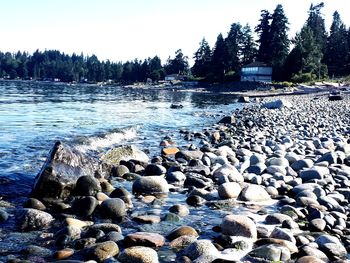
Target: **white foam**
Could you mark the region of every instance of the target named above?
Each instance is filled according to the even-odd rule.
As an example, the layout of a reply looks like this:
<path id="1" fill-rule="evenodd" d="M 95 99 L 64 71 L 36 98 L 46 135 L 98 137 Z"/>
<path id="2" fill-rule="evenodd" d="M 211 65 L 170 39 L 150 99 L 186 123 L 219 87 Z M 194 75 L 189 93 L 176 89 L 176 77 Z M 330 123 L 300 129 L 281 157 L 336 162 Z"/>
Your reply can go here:
<path id="1" fill-rule="evenodd" d="M 137 136 L 137 132 L 135 128 L 131 128 L 126 130 L 116 132 L 112 132 L 107 134 L 103 136 L 96 136 L 88 138 L 82 145 L 78 145 L 76 148 L 81 151 L 83 152 L 92 151 L 97 151 L 106 148 L 110 147 L 115 144 L 117 144 L 123 141 L 124 140 L 129 140 L 134 138 Z"/>

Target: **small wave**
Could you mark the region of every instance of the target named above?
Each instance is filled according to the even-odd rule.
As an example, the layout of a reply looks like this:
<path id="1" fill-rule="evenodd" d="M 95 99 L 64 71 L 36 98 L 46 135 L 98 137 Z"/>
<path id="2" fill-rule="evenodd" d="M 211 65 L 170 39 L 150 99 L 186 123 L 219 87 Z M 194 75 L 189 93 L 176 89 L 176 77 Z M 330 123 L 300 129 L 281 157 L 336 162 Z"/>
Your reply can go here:
<path id="1" fill-rule="evenodd" d="M 106 134 L 90 137 L 87 138 L 81 142 L 81 144 L 76 146 L 77 149 L 83 152 L 94 151 L 98 151 L 105 148 L 108 148 L 123 141 L 124 140 L 130 140 L 136 137 L 137 136 L 137 132 L 135 128 L 131 128 L 129 129 L 123 130 L 117 129 L 110 132 Z"/>

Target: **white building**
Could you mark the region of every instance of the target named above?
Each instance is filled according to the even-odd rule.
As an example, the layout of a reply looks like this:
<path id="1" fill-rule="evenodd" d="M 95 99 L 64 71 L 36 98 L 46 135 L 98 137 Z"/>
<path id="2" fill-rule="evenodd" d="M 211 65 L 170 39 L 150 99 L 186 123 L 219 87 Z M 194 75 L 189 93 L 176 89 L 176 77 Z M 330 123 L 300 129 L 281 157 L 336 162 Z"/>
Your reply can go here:
<path id="1" fill-rule="evenodd" d="M 272 80 L 272 67 L 267 65 L 267 64 L 260 62 L 254 62 L 252 63 L 247 65 L 241 68 L 241 81 L 264 82 L 271 82 Z"/>

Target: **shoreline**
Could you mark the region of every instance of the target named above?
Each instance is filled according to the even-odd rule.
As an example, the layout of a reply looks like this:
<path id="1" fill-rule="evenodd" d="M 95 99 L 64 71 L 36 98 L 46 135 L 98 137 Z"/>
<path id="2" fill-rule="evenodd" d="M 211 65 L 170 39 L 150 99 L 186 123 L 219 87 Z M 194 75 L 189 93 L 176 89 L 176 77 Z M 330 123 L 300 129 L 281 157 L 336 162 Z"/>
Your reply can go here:
<path id="1" fill-rule="evenodd" d="M 183 135 L 189 138 L 189 147 L 182 146 L 172 147 L 170 140 L 164 140 L 165 149 L 179 148 L 177 154 L 135 161 L 131 160 L 114 164 L 114 176 L 101 174 L 82 188 L 77 187 L 75 183 L 73 192 L 56 200 L 34 194 L 35 199 L 26 204 L 27 208 L 20 211 L 0 209 L 10 215 L 10 221 L 15 219 L 17 226 L 8 226 L 8 236 L 17 231 L 25 233 L 39 230 L 46 238 L 32 237 L 35 244 L 41 244 L 30 253 L 2 251 L 1 255 L 23 258 L 38 257 L 43 260 L 59 260 L 57 252 L 69 248 L 71 253 L 67 259 L 86 260 L 95 259 L 100 250 L 111 251 L 96 261 L 115 257 L 121 261 L 135 257 L 127 248 L 141 245 L 146 255 L 152 258 L 153 262 L 173 260 L 188 262 L 211 262 L 215 259 L 230 260 L 290 261 L 295 262 L 306 256 L 334 261 L 347 258 L 350 242 L 347 237 L 350 211 L 350 140 L 349 95 L 345 94 L 343 101 L 330 102 L 324 96 L 315 101 L 312 94 L 295 97 L 290 95 L 279 97 L 291 103 L 291 107 L 276 109 L 264 108 L 264 104 L 247 106 L 226 116 L 220 123 L 207 128 L 201 133 L 188 132 Z M 87 158 L 67 148 L 62 156 Z M 94 171 L 99 164 L 96 160 L 89 160 L 87 164 L 93 164 L 89 171 Z M 159 192 L 166 193 L 167 199 L 157 198 Z M 263 103 L 274 101 L 274 97 L 268 96 Z M 11 240 L 3 230 L 4 242 Z M 201 214 L 215 217 L 212 221 Z M 63 238 L 68 238 L 64 243 L 57 243 Z M 49 188 L 41 188 L 50 194 Z M 147 194 L 139 195 L 140 189 Z M 113 232 L 126 235 L 122 237 Z M 63 217 L 65 224 L 60 223 Z"/>

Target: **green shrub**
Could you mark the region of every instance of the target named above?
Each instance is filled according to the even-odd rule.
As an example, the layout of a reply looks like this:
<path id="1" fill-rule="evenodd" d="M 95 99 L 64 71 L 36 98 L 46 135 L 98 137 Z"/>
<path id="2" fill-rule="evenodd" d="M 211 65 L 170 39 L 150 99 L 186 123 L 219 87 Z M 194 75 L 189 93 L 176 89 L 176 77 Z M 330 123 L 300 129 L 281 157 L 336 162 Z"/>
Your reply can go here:
<path id="1" fill-rule="evenodd" d="M 316 79 L 316 75 L 315 75 L 311 73 L 298 73 L 300 74 L 296 74 L 292 76 L 292 81 L 295 83 L 303 83 L 310 82 Z"/>

